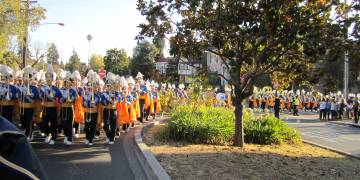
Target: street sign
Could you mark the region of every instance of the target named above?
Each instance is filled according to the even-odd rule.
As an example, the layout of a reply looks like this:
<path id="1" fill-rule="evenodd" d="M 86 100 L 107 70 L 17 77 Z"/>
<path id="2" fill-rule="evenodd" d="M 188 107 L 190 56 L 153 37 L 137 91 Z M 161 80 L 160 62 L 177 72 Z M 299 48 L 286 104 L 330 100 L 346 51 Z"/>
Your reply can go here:
<path id="1" fill-rule="evenodd" d="M 103 79 L 106 77 L 106 70 L 102 69 L 98 71 L 98 74 L 102 80 Z"/>

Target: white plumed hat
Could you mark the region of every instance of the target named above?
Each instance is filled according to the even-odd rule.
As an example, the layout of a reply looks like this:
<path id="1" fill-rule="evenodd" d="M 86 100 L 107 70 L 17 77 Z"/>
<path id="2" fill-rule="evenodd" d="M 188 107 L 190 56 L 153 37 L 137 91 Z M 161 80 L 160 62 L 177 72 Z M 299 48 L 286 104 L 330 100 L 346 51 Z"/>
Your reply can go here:
<path id="1" fill-rule="evenodd" d="M 98 78 L 98 85 L 100 86 L 104 86 L 105 85 L 104 81 L 100 78 Z"/>
<path id="2" fill-rule="evenodd" d="M 0 68 L 1 76 L 4 76 L 6 80 L 7 79 L 12 79 L 13 75 L 13 70 L 9 67 L 6 65 L 2 65 Z"/>
<path id="3" fill-rule="evenodd" d="M 121 76 L 120 81 L 120 85 L 124 87 L 128 87 L 128 84 L 125 78 L 123 77 L 125 76 Z"/>
<path id="4" fill-rule="evenodd" d="M 128 84 L 130 84 L 135 85 L 135 81 L 132 76 L 129 76 L 126 80 Z"/>
<path id="5" fill-rule="evenodd" d="M 140 72 L 138 72 L 136 78 L 137 79 L 143 79 L 143 74 Z"/>
<path id="6" fill-rule="evenodd" d="M 27 65 L 23 70 L 23 76 L 24 80 L 29 80 L 33 77 L 36 72 L 31 66 Z"/>
<path id="7" fill-rule="evenodd" d="M 72 79 L 72 73 L 70 71 L 66 71 L 65 74 L 64 80 L 67 80 L 68 81 Z"/>
<path id="8" fill-rule="evenodd" d="M 46 77 L 49 76 L 49 79 L 52 75 L 52 80 L 56 80 L 56 73 L 54 72 L 52 64 L 48 64 L 47 66 Z M 61 79 L 62 74 L 61 74 L 63 70 L 61 69 L 60 68 L 59 76 Z"/>
<path id="9" fill-rule="evenodd" d="M 108 72 L 106 78 L 107 84 L 111 84 L 115 83 L 116 77 L 116 75 L 114 73 L 110 72 Z"/>
<path id="10" fill-rule="evenodd" d="M 81 76 L 79 72 L 80 71 L 75 70 L 72 74 L 72 77 L 74 80 L 81 81 Z"/>

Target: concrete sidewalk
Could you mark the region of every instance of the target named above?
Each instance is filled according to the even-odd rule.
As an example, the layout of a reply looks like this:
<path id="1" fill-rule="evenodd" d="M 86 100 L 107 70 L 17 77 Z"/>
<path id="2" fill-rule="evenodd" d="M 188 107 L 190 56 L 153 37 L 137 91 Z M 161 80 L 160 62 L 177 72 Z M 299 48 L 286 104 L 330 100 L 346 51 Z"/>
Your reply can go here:
<path id="1" fill-rule="evenodd" d="M 342 125 L 350 126 L 358 128 L 360 128 L 360 124 L 354 122 L 354 120 L 341 120 L 339 121 L 329 121 L 329 123 L 332 123 Z"/>

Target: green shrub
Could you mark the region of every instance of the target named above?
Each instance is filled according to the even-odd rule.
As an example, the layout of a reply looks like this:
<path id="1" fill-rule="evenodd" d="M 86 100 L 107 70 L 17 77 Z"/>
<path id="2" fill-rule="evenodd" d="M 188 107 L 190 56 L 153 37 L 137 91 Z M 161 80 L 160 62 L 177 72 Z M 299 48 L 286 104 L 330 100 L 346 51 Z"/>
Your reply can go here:
<path id="1" fill-rule="evenodd" d="M 264 115 L 258 118 L 250 119 L 243 119 L 244 126 L 245 140 L 247 143 L 264 144 L 275 144 L 290 143 L 294 143 L 300 141 L 300 134 L 293 129 L 288 127 L 284 122 L 275 117 L 271 115 Z"/>
<path id="2" fill-rule="evenodd" d="M 185 141 L 193 143 L 218 144 L 223 145 L 232 143 L 235 130 L 235 119 L 233 111 L 227 109 L 222 107 L 192 106 L 179 106 L 172 112 L 171 119 L 166 126 L 161 137 L 166 140 Z M 243 112 L 243 119 L 245 136 L 245 140 L 247 143 L 268 144 L 280 144 L 286 142 L 294 142 L 299 140 L 300 136 L 295 130 L 288 128 L 284 122 L 272 116 L 268 115 L 259 117 L 255 117 L 251 109 L 245 109 Z"/>
<path id="3" fill-rule="evenodd" d="M 173 140 L 182 141 L 186 141 L 194 143 L 219 144 L 225 144 L 230 143 L 233 137 L 234 127 L 234 123 L 230 120 L 235 118 L 231 111 L 228 111 L 224 108 L 220 108 L 200 106 L 199 107 L 193 106 L 180 106 L 173 111 L 170 122 L 166 126 L 164 133 L 164 138 Z"/>

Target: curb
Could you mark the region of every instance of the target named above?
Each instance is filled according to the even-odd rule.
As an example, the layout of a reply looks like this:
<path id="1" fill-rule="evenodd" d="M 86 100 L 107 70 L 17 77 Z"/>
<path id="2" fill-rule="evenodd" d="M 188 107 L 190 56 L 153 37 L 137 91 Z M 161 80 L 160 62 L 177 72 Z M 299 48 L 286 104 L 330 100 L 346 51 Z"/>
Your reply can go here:
<path id="1" fill-rule="evenodd" d="M 339 153 L 340 154 L 344 155 L 358 159 L 360 159 L 360 155 L 355 155 L 348 152 L 347 152 L 334 148 L 323 145 L 310 141 L 306 140 L 303 140 L 301 141 L 307 144 L 313 145 L 319 147 L 335 152 Z"/>
<path id="2" fill-rule="evenodd" d="M 360 128 L 360 124 L 350 123 L 343 123 L 336 121 L 329 121 L 329 123 L 331 123 L 339 125 L 348 126 L 358 128 Z"/>
<path id="3" fill-rule="evenodd" d="M 134 139 L 136 149 L 135 151 L 139 161 L 148 179 L 161 180 L 168 180 L 172 179 L 170 177 L 163 168 L 149 149 L 149 147 L 143 142 L 142 137 L 143 131 L 145 128 L 149 128 L 158 125 L 159 123 L 160 122 L 156 121 L 135 130 Z"/>

